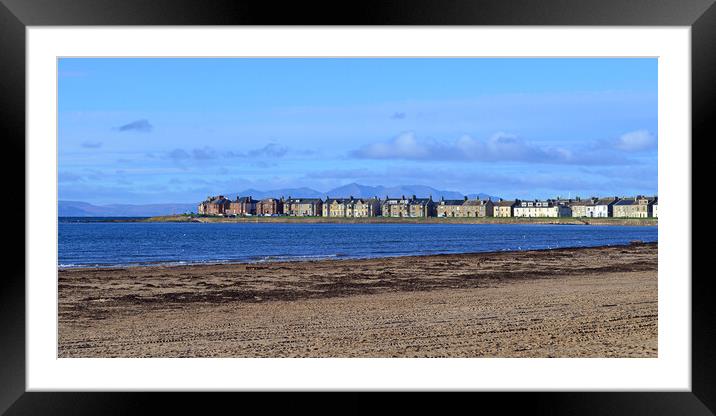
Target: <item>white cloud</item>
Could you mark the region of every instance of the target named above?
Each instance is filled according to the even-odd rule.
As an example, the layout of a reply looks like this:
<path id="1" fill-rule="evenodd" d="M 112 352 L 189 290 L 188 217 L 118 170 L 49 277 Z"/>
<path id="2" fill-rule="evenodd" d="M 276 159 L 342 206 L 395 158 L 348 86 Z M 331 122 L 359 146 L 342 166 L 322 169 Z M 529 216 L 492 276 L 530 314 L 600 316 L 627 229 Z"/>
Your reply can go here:
<path id="1" fill-rule="evenodd" d="M 605 165 L 624 164 L 625 160 L 612 152 L 602 150 L 590 152 L 551 146 L 541 146 L 523 140 L 516 136 L 502 132 L 496 133 L 486 140 L 476 139 L 468 135 L 464 135 L 453 141 L 440 141 L 432 139 L 417 139 L 412 131 L 399 135 L 390 141 L 370 144 L 351 152 L 351 156 L 363 159 L 393 159 L 435 161 L 443 160 L 456 161 L 507 162 L 539 163 L 546 164 Z"/>
<path id="2" fill-rule="evenodd" d="M 646 130 L 638 130 L 636 131 L 629 132 L 620 136 L 615 143 L 615 147 L 620 150 L 632 152 L 639 151 L 648 150 L 656 147 L 657 143 L 656 137 Z"/>

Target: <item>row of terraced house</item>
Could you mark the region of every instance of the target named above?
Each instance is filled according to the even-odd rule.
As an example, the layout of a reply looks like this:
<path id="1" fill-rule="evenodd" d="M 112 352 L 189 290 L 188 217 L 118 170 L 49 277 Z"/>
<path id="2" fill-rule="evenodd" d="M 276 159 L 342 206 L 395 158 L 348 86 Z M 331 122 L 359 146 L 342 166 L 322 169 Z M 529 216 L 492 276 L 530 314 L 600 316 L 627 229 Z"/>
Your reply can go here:
<path id="1" fill-rule="evenodd" d="M 250 196 L 230 200 L 221 195 L 208 198 L 199 204 L 198 213 L 202 215 L 225 216 L 293 216 L 310 217 L 314 216 L 354 218 L 369 217 L 404 217 L 409 218 L 432 217 L 520 217 L 541 218 L 545 217 L 636 218 L 658 218 L 658 198 L 642 196 L 620 198 L 616 197 L 579 199 L 515 200 L 496 200 L 464 197 L 463 199 L 433 201 L 432 197 L 426 198 L 408 197 L 379 199 L 378 197 L 368 198 L 290 198 L 271 198 L 255 200 Z"/>

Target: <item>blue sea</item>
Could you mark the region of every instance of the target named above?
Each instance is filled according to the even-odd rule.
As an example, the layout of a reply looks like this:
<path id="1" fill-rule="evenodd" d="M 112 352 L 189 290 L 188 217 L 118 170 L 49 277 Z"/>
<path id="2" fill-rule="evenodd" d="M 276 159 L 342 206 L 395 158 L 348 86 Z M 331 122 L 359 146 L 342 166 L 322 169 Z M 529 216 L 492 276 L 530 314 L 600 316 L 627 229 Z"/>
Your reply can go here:
<path id="1" fill-rule="evenodd" d="M 656 242 L 658 237 L 658 228 L 653 226 L 538 225 L 488 224 L 354 224 L 262 223 L 158 223 L 81 221 L 61 218 L 58 227 L 58 259 L 60 268 L 107 266 L 137 266 L 159 264 L 185 264 L 316 260 L 321 259 L 372 258 L 380 257 L 561 248 L 627 244 L 632 241 Z"/>

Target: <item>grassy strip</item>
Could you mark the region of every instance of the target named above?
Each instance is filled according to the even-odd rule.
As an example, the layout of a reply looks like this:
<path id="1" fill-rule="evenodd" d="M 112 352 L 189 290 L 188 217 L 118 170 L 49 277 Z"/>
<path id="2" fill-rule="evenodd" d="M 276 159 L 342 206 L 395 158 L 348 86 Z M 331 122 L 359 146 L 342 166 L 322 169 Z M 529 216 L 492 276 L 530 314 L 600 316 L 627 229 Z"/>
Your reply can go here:
<path id="1" fill-rule="evenodd" d="M 190 222 L 213 223 L 344 223 L 348 224 L 363 223 L 375 224 L 386 223 L 433 224 L 527 224 L 604 225 L 658 225 L 658 219 L 654 218 L 574 218 L 570 217 L 548 218 L 528 218 L 516 217 L 502 218 L 492 217 L 470 218 L 439 218 L 435 217 L 421 218 L 401 218 L 379 217 L 357 218 L 315 217 L 261 217 L 257 216 L 228 218 L 224 217 L 200 217 L 185 215 L 174 215 L 153 217 L 141 220 L 141 222 Z"/>

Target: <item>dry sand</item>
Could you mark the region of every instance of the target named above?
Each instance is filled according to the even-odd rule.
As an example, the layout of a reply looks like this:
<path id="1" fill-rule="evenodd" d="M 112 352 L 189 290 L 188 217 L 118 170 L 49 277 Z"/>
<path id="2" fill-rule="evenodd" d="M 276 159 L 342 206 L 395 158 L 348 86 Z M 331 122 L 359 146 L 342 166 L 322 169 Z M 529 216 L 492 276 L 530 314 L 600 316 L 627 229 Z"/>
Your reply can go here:
<path id="1" fill-rule="evenodd" d="M 59 270 L 59 357 L 657 357 L 657 244 L 636 244 L 631 246 L 355 260 L 111 269 Z"/>

